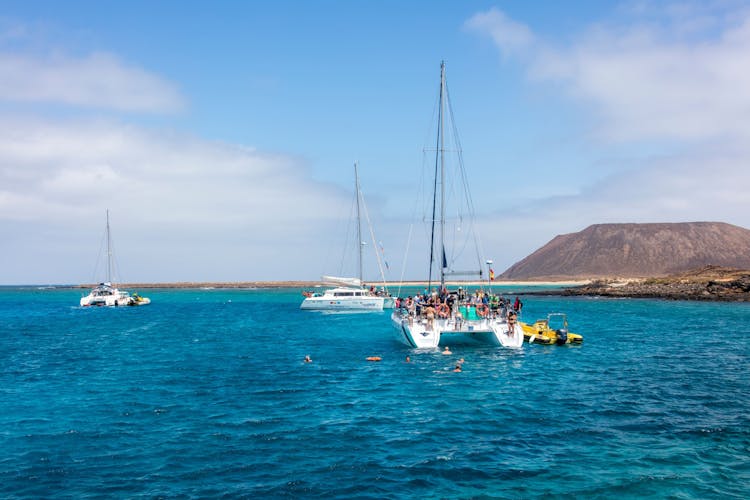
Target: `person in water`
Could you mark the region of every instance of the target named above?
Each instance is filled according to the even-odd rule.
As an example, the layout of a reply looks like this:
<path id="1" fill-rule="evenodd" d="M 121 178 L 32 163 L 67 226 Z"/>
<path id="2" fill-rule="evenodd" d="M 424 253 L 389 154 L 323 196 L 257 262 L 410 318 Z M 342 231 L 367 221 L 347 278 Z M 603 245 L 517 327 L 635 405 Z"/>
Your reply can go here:
<path id="1" fill-rule="evenodd" d="M 308 363 L 312 362 L 312 360 L 309 355 L 306 355 L 304 359 L 305 364 L 306 363 Z"/>

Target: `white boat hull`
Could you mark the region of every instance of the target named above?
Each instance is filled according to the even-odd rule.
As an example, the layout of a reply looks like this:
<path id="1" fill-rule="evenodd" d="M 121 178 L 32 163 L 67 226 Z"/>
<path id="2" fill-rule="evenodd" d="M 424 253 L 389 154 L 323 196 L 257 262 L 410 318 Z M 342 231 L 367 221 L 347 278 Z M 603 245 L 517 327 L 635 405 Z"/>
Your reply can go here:
<path id="1" fill-rule="evenodd" d="M 126 291 L 121 291 L 113 286 L 109 283 L 102 283 L 93 289 L 88 295 L 80 298 L 80 307 L 102 306 L 109 307 L 144 305 L 150 304 L 150 299 L 136 294 L 132 296 Z"/>
<path id="2" fill-rule="evenodd" d="M 383 311 L 382 298 L 380 301 L 360 300 L 353 300 L 349 301 L 345 300 L 331 301 L 325 301 L 305 299 L 299 309 L 308 310 L 339 311 Z"/>
<path id="3" fill-rule="evenodd" d="M 80 304 L 82 307 L 97 306 L 105 306 L 109 307 L 124 306 L 130 305 L 131 298 L 128 296 L 117 295 L 105 296 L 93 296 L 90 294 L 80 299 Z"/>
<path id="4" fill-rule="evenodd" d="M 367 290 L 361 288 L 339 287 L 340 288 L 327 289 L 323 293 L 317 292 L 318 293 L 305 292 L 306 297 L 300 306 L 300 309 L 307 310 L 334 311 L 383 311 L 385 300 L 392 298 L 388 297 L 375 295 Z"/>
<path id="5" fill-rule="evenodd" d="M 411 347 L 420 348 L 435 348 L 441 345 L 459 345 L 463 344 L 476 345 L 490 345 L 508 347 L 521 347 L 524 339 L 522 330 L 517 324 L 513 332 L 509 331 L 508 323 L 500 319 L 458 320 L 453 318 L 432 320 L 432 324 L 426 319 L 411 318 L 400 310 L 395 310 L 391 316 L 393 325 L 397 332 L 397 336 L 400 341 Z"/>

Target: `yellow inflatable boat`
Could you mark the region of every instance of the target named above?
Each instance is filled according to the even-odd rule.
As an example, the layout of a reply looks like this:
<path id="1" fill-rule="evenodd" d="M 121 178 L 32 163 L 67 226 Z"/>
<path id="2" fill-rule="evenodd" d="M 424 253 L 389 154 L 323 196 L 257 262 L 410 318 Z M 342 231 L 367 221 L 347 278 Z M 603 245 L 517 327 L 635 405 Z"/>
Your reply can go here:
<path id="1" fill-rule="evenodd" d="M 525 342 L 549 345 L 582 344 L 583 338 L 581 335 L 569 332 L 567 318 L 565 313 L 549 313 L 546 319 L 540 319 L 531 324 L 520 322 L 522 328 L 524 333 L 524 338 Z"/>

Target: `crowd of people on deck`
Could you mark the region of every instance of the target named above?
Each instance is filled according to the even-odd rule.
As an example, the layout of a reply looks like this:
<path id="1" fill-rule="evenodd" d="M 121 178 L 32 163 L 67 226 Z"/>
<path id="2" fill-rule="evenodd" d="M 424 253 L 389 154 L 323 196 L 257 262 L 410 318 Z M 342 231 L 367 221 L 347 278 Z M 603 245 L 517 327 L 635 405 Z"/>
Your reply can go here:
<path id="1" fill-rule="evenodd" d="M 381 288 L 377 289 L 373 286 L 369 286 L 369 294 L 375 296 L 390 297 L 390 294 L 386 291 L 384 287 L 379 287 Z"/>
<path id="2" fill-rule="evenodd" d="M 436 290 L 431 293 L 418 293 L 413 296 L 409 295 L 405 298 L 397 297 L 395 301 L 395 308 L 401 310 L 402 314 L 408 315 L 410 323 L 414 318 L 427 320 L 428 324 L 432 324 L 435 318 L 442 319 L 452 318 L 458 321 L 469 319 L 494 318 L 506 318 L 509 312 L 520 313 L 523 305 L 517 296 L 512 305 L 508 298 L 481 290 L 477 290 L 471 293 L 459 286 L 457 291 L 450 292 L 444 287 L 440 292 Z"/>

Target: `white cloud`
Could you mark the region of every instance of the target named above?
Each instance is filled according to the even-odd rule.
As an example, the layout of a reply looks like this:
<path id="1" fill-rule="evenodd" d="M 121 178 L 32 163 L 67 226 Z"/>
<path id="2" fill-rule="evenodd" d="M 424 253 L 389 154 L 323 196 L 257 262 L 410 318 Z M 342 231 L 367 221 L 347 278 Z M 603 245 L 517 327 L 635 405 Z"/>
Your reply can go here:
<path id="1" fill-rule="evenodd" d="M 492 8 L 486 12 L 476 14 L 465 23 L 465 27 L 470 30 L 474 30 L 488 34 L 505 56 L 509 56 L 517 54 L 524 51 L 534 44 L 535 39 L 531 31 L 526 25 L 517 22 L 508 17 L 505 13 L 496 8 Z"/>
<path id="2" fill-rule="evenodd" d="M 0 54 L 0 100 L 30 103 L 55 103 L 81 107 L 133 112 L 175 112 L 186 106 L 183 98 L 174 84 L 141 68 L 124 63 L 114 55 L 100 52 L 77 58 L 60 54 L 41 56 L 31 56 L 8 52 Z"/>
<path id="3" fill-rule="evenodd" d="M 0 228 L 25 227 L 24 236 L 15 231 L 3 244 L 6 263 L 0 271 L 0 282 L 16 283 L 37 277 L 37 282 L 78 282 L 90 280 L 98 239 L 104 226 L 104 210 L 111 210 L 120 263 L 131 281 L 278 279 L 315 278 L 325 271 L 316 267 L 322 264 L 331 229 L 348 213 L 350 194 L 311 180 L 301 160 L 178 134 L 155 133 L 113 121 L 96 120 L 64 121 L 0 118 Z M 32 270 L 6 264 L 15 259 L 21 260 L 36 253 L 40 254 Z M 38 242 L 39 234 L 59 233 L 54 241 Z"/>
<path id="4" fill-rule="evenodd" d="M 482 221 L 485 248 L 494 250 L 498 268 L 505 269 L 548 242 L 556 235 L 576 232 L 596 223 L 720 221 L 750 228 L 750 170 L 744 168 L 750 155 L 749 148 L 731 150 L 727 147 L 694 155 L 689 158 L 679 155 L 660 158 L 642 164 L 637 168 L 617 173 L 591 185 L 583 186 L 580 194 L 568 196 L 548 196 L 500 213 L 492 214 Z"/>
<path id="5" fill-rule="evenodd" d="M 276 214 L 281 217 L 290 216 L 292 211 L 281 203 L 287 194 L 293 194 L 298 203 L 309 203 L 316 196 L 312 190 L 307 194 L 303 168 L 291 158 L 264 154 L 251 149 L 220 143 L 205 141 L 193 136 L 152 132 L 116 121 L 94 120 L 64 121 L 11 119 L 0 121 L 0 174 L 3 190 L 31 195 L 49 201 L 57 200 L 79 217 L 104 201 L 127 203 L 128 199 L 139 198 L 160 209 L 151 211 L 149 218 L 169 220 L 178 214 L 191 220 L 213 219 L 217 225 L 253 213 L 272 201 L 282 208 Z M 21 211 L 6 206 L 0 217 L 5 219 L 54 217 L 55 213 L 40 213 L 32 207 L 24 207 Z M 223 204 L 233 204 L 233 210 L 225 212 L 217 207 Z M 325 214 L 327 205 L 316 198 L 316 204 Z"/>
<path id="6" fill-rule="evenodd" d="M 739 9 L 730 16 L 707 19 L 703 12 L 669 5 L 659 11 L 666 18 L 659 24 L 651 18 L 636 20 L 624 25 L 602 24 L 594 26 L 569 46 L 551 45 L 530 34 L 529 28 L 494 9 L 471 18 L 466 24 L 479 33 L 490 36 L 504 55 L 512 53 L 511 48 L 522 45 L 528 49 L 523 62 L 527 64 L 530 77 L 538 82 L 549 81 L 559 84 L 572 96 L 591 107 L 597 119 L 595 133 L 604 139 L 613 141 L 702 140 L 731 137 L 746 139 L 750 136 L 747 117 L 750 112 L 750 65 L 746 62 L 750 49 L 750 9 Z"/>
<path id="7" fill-rule="evenodd" d="M 579 104 L 580 113 L 591 113 L 589 141 L 602 152 L 609 174 L 596 181 L 580 179 L 578 194 L 567 196 L 548 194 L 484 222 L 491 235 L 493 226 L 513 227 L 516 238 L 509 244 L 500 238 L 485 243 L 486 248 L 504 248 L 503 254 L 513 254 L 507 265 L 524 257 L 556 235 L 582 230 L 590 224 L 607 222 L 724 221 L 750 228 L 750 149 L 747 145 L 750 138 L 750 64 L 750 9 L 740 4 L 714 10 L 697 4 L 629 4 L 618 13 L 618 23 L 608 22 L 592 26 L 567 46 L 531 35 L 525 38 L 533 41 L 518 62 L 524 64 L 533 84 L 553 83 Z M 473 17 L 470 24 L 478 33 L 491 37 L 503 55 L 509 55 L 507 42 L 497 36 L 508 25 L 520 24 L 493 10 Z M 658 156 L 644 151 L 659 151 Z"/>
<path id="8" fill-rule="evenodd" d="M 744 61 L 750 48 L 750 38 L 747 42 L 734 40 L 740 35 L 733 30 L 719 40 L 693 44 L 661 43 L 656 34 L 643 32 L 635 39 L 625 39 L 602 33 L 565 53 L 547 51 L 536 60 L 532 72 L 538 78 L 559 78 L 575 96 L 594 105 L 603 126 L 600 131 L 605 138 L 619 141 L 664 139 L 677 140 L 703 140 L 729 136 L 748 137 L 747 117 L 750 110 L 750 67 Z M 750 22 L 746 22 L 737 30 L 750 32 Z"/>
<path id="9" fill-rule="evenodd" d="M 97 249 L 104 226 L 105 208 L 110 210 L 120 281 L 219 281 L 311 279 L 336 271 L 340 264 L 328 254 L 342 255 L 338 230 L 349 214 L 351 193 L 329 184 L 314 181 L 303 158 L 265 153 L 248 147 L 202 139 L 189 134 L 144 128 L 125 121 L 121 113 L 166 112 L 181 110 L 185 101 L 173 83 L 105 52 L 76 57 L 55 54 L 42 56 L 0 51 L 0 100 L 11 103 L 12 113 L 0 113 L 0 237 L 0 283 L 79 283 L 103 279 L 95 275 Z M 28 36 L 20 25 L 0 33 L 0 42 Z M 73 113 L 58 114 L 61 105 Z"/>

